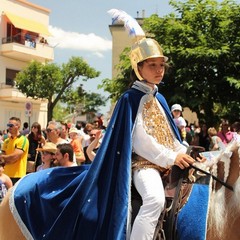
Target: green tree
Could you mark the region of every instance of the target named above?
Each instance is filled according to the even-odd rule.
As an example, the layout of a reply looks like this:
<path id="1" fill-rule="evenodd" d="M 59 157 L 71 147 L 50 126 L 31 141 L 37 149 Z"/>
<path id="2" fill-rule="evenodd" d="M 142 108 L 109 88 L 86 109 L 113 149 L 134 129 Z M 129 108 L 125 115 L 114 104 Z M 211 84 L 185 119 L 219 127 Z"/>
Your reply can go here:
<path id="1" fill-rule="evenodd" d="M 56 105 L 53 110 L 53 119 L 55 119 L 57 121 L 62 121 L 66 116 L 66 115 L 70 114 L 70 111 L 69 107 L 65 106 L 64 106 L 63 102 L 62 104 L 60 100 Z"/>
<path id="2" fill-rule="evenodd" d="M 70 106 L 75 106 L 75 110 L 76 112 L 81 111 L 81 113 L 95 113 L 99 111 L 99 107 L 101 106 L 105 106 L 106 104 L 107 98 L 97 93 L 89 93 L 84 90 L 82 84 L 81 84 L 74 90 L 73 88 L 69 88 L 65 93 L 62 99 L 62 100 Z M 79 108 L 80 105 L 80 110 Z"/>
<path id="3" fill-rule="evenodd" d="M 213 125 L 218 122 L 220 118 L 225 117 L 231 120 L 239 118 L 240 102 L 239 104 L 240 94 L 240 20 L 240 6 L 233 1 L 229 0 L 225 0 L 221 2 L 214 0 L 189 0 L 182 2 L 170 1 L 170 5 L 174 7 L 174 12 L 162 18 L 154 14 L 149 18 L 145 19 L 143 27 L 148 36 L 155 38 L 161 45 L 164 50 L 164 54 L 169 57 L 170 69 L 164 78 L 164 82 L 159 87 L 159 91 L 163 93 L 170 105 L 177 102 L 196 111 L 200 120 L 205 120 L 209 125 Z M 130 66 L 129 61 L 122 57 L 119 68 L 123 71 L 116 79 L 117 83 L 106 79 L 103 83 L 104 89 L 110 92 L 113 96 L 120 95 L 129 83 L 129 76 L 130 70 L 125 66 Z M 121 84 L 125 85 L 117 92 L 116 86 Z"/>
<path id="4" fill-rule="evenodd" d="M 111 93 L 110 94 L 109 98 L 111 99 L 112 103 L 114 103 L 118 100 L 122 93 L 126 91 L 128 88 L 131 82 L 130 78 L 129 78 L 131 70 L 131 66 L 129 58 L 129 54 L 130 48 L 126 48 L 122 53 L 119 58 L 120 62 L 119 63 L 116 67 L 119 73 L 114 79 L 106 79 L 102 80 L 102 84 L 98 87 L 100 87 L 104 89 L 104 91 Z"/>
<path id="5" fill-rule="evenodd" d="M 240 6 L 233 1 L 223 1 L 220 3 L 214 0 L 190 0 L 183 2 L 170 1 L 170 4 L 174 7 L 176 14 L 171 14 L 164 18 L 160 18 L 155 15 L 148 19 L 144 23 L 145 29 L 153 34 L 163 47 L 165 53 L 170 59 L 171 70 L 165 79 L 165 83 L 162 89 L 170 104 L 177 102 L 189 107 L 198 113 L 198 116 L 203 119 L 209 124 L 213 125 L 222 117 L 226 117 L 232 120 L 239 117 L 240 103 L 239 105 L 240 93 L 239 89 L 240 69 Z"/>
<path id="6" fill-rule="evenodd" d="M 90 112 L 95 113 L 99 111 L 99 107 L 101 106 L 105 106 L 106 102 L 107 99 L 99 94 L 97 93 L 87 93 L 85 96 L 85 100 L 84 109 L 85 113 L 89 113 Z"/>
<path id="7" fill-rule="evenodd" d="M 67 64 L 62 64 L 61 67 L 53 63 L 48 63 L 44 65 L 41 63 L 34 61 L 31 62 L 27 67 L 17 74 L 16 79 L 16 85 L 18 89 L 28 97 L 32 97 L 34 99 L 38 99 L 40 98 L 48 100 L 48 121 L 52 120 L 53 114 L 53 110 L 56 105 L 58 101 L 62 99 L 65 93 L 69 91 L 74 83 L 81 77 L 82 81 L 87 81 L 88 79 L 98 77 L 100 73 L 94 69 L 89 66 L 82 58 L 78 57 L 72 57 Z"/>

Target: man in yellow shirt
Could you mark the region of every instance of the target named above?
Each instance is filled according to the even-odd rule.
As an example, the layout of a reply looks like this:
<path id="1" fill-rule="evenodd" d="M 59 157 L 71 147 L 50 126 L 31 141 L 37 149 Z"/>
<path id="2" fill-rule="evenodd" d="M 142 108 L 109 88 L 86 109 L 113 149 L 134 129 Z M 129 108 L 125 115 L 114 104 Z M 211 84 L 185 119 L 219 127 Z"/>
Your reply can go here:
<path id="1" fill-rule="evenodd" d="M 26 175 L 27 158 L 28 154 L 29 142 L 26 136 L 21 135 L 20 133 L 21 121 L 19 118 L 15 117 L 11 117 L 8 124 L 7 124 L 9 132 L 12 135 L 4 141 L 2 148 L 2 154 L 0 158 L 4 160 L 6 164 L 5 167 L 5 174 L 9 176 L 14 184 L 22 177 Z"/>

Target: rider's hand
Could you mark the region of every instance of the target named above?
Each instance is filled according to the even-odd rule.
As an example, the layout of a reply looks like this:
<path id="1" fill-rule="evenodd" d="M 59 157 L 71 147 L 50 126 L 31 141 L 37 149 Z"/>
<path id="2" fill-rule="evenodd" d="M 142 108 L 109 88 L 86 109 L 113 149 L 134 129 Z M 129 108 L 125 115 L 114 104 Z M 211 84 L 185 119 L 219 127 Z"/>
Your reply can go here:
<path id="1" fill-rule="evenodd" d="M 195 161 L 190 155 L 186 154 L 178 154 L 175 160 L 174 165 L 176 165 L 182 169 L 186 168 L 193 164 Z"/>

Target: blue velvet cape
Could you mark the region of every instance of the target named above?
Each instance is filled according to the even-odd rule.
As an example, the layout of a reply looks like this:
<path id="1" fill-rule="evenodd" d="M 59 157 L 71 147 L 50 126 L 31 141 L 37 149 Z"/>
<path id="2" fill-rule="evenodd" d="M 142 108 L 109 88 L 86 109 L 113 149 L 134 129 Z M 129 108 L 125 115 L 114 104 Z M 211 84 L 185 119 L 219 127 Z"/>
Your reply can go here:
<path id="1" fill-rule="evenodd" d="M 44 239 L 48 240 L 59 239 L 65 239 L 69 240 L 73 239 L 90 240 L 94 239 L 103 240 L 113 240 L 126 239 L 128 208 L 131 183 L 131 175 L 132 131 L 140 100 L 145 93 L 135 89 L 131 88 L 121 97 L 116 106 L 112 117 L 108 126 L 102 143 L 93 162 L 89 168 L 85 165 L 77 167 L 62 168 L 62 167 L 49 169 L 28 175 L 19 181 L 15 188 L 12 197 L 12 202 L 15 206 L 13 213 L 19 224 L 24 235 L 29 239 Z M 164 97 L 158 93 L 155 95 L 165 111 L 169 121 L 177 138 L 180 139 L 178 132 L 174 123 L 168 106 Z"/>

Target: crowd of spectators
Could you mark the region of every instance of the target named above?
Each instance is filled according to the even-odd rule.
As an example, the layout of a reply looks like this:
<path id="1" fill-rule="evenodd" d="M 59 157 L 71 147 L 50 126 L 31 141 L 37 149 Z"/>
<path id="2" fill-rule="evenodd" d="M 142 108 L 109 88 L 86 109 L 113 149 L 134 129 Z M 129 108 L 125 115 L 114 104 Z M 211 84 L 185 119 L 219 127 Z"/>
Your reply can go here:
<path id="1" fill-rule="evenodd" d="M 219 127 L 212 126 L 208 126 L 206 122 L 201 122 L 197 125 L 191 124 L 190 126 L 186 126 L 187 137 L 186 138 L 189 145 L 195 145 L 200 146 L 205 148 L 205 151 L 209 151 L 220 150 L 224 148 L 233 138 L 234 137 L 234 133 L 240 134 L 240 122 L 239 120 L 232 123 L 225 119 L 222 119 L 220 123 L 216 125 Z"/>
<path id="2" fill-rule="evenodd" d="M 204 147 L 205 151 L 223 150 L 225 145 L 226 145 L 233 139 L 234 132 L 239 133 L 240 131 L 240 120 L 231 123 L 226 119 L 221 119 L 221 122 L 216 124 L 215 126 L 208 126 L 206 122 L 202 121 L 198 124 L 192 123 L 188 126 L 188 121 L 184 119 L 182 114 L 183 110 L 181 104 L 173 104 L 171 108 L 172 117 L 175 123 L 179 130 L 179 133 L 182 139 L 184 145 L 188 146 L 192 145 Z"/>
<path id="3" fill-rule="evenodd" d="M 76 124 L 69 122 L 68 123 L 55 121 L 50 121 L 45 129 L 38 122 L 34 122 L 30 127 L 27 122 L 23 123 L 23 127 L 21 130 L 21 120 L 16 117 L 11 117 L 7 125 L 7 130 L 0 131 L 0 144 L 1 148 L 0 163 L 0 202 L 5 195 L 8 189 L 13 185 L 21 178 L 27 174 L 32 173 L 53 167 L 66 167 L 75 166 L 83 164 L 91 164 L 93 160 L 93 151 L 95 154 L 100 145 L 101 140 L 104 135 L 105 128 L 102 121 L 102 116 L 96 116 L 93 122 L 77 122 Z M 101 131 L 101 137 L 98 136 L 99 143 L 90 152 L 90 157 L 88 156 L 87 149 L 91 141 L 95 143 L 96 131 Z"/>
<path id="4" fill-rule="evenodd" d="M 2 152 L 0 159 L 0 165 L 2 177 L 0 175 L 2 194 L 2 198 L 9 187 L 26 174 L 28 174 L 27 170 L 23 175 L 17 175 L 13 172 L 19 172 L 23 165 L 16 165 L 16 162 L 22 161 L 26 161 L 25 166 L 30 162 L 34 163 L 34 168 L 32 172 L 40 171 L 47 168 L 60 166 L 64 167 L 75 166 L 83 164 L 91 164 L 101 144 L 106 128 L 103 124 L 102 115 L 98 115 L 93 122 L 88 122 L 78 121 L 77 123 L 52 121 L 48 123 L 47 127 L 43 129 L 38 122 L 34 122 L 30 128 L 26 122 L 22 125 L 24 129 L 20 130 L 21 123 L 19 118 L 12 117 L 9 121 L 7 130 L 0 131 L 0 141 Z M 230 124 L 228 120 L 223 119 L 219 124 L 219 128 L 209 126 L 204 122 L 200 122 L 199 126 L 192 124 L 188 125 L 187 121 L 179 120 L 182 110 L 179 104 L 175 104 L 172 108 L 173 117 L 176 125 L 179 126 L 181 138 L 189 145 L 195 145 L 204 147 L 206 151 L 211 151 L 220 150 L 233 139 L 234 132 L 240 134 L 240 120 Z M 7 147 L 8 139 L 12 139 L 19 142 L 14 149 L 10 153 Z M 5 175 L 3 172 L 6 165 L 14 165 L 14 169 L 7 170 Z M 8 156 L 4 157 L 4 154 L 14 157 L 14 161 L 10 161 Z M 25 144 L 25 138 L 27 142 L 27 150 L 20 144 Z M 19 143 L 20 136 L 24 137 Z M 182 121 L 185 124 L 180 124 Z M 7 178 L 7 181 L 2 181 Z M 184 125 L 184 132 L 182 126 Z M 63 145 L 62 148 L 58 146 Z"/>

